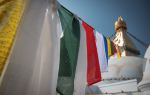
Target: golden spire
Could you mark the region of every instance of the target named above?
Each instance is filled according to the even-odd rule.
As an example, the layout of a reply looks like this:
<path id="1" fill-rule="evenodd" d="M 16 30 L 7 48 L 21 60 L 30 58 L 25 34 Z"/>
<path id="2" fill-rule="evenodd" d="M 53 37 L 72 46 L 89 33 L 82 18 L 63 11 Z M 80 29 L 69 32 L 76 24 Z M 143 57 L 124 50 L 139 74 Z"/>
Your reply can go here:
<path id="1" fill-rule="evenodd" d="M 119 16 L 117 21 L 115 23 L 115 30 L 117 33 L 117 30 L 121 29 L 119 28 L 127 29 L 126 23 L 121 16 Z"/>

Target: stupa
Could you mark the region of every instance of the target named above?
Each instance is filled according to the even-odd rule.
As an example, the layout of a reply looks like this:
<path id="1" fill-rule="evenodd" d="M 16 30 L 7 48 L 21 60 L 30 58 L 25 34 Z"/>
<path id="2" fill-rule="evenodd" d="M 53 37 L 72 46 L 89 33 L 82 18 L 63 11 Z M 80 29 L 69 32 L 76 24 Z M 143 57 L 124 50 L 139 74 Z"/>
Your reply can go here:
<path id="1" fill-rule="evenodd" d="M 121 52 L 121 56 L 135 56 L 140 54 L 140 53 L 129 36 L 127 34 L 127 28 L 126 23 L 121 16 L 119 16 L 117 21 L 115 23 L 115 29 L 116 33 L 114 38 L 113 41 L 116 46 L 117 46 L 117 51 L 119 49 Z"/>
<path id="2" fill-rule="evenodd" d="M 150 69 L 149 71 L 150 65 L 150 46 L 147 50 L 144 58 L 143 58 L 137 55 L 141 54 L 134 44 L 132 40 L 127 34 L 127 27 L 126 23 L 120 15 L 115 23 L 115 35 L 113 39 L 112 40 L 115 45 L 117 49 L 117 51 L 120 51 L 121 53 L 121 58 L 117 58 L 117 54 L 113 56 L 110 57 L 108 61 L 108 72 L 103 72 L 102 75 L 102 81 L 91 86 L 86 88 L 86 93 L 89 95 L 131 95 L 150 95 L 150 77 L 148 76 L 150 73 Z"/>

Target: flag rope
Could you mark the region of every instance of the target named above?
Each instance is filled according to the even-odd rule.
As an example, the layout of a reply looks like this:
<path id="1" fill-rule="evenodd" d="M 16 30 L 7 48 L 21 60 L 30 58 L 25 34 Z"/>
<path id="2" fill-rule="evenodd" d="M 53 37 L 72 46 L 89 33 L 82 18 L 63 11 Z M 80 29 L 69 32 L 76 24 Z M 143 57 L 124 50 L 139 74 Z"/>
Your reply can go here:
<path id="1" fill-rule="evenodd" d="M 148 44 L 147 44 L 133 35 L 131 33 L 127 32 L 129 35 L 142 45 L 146 48 L 148 47 Z"/>
<path id="2" fill-rule="evenodd" d="M 82 18 L 77 15 L 69 10 L 58 2 L 57 1 L 58 5 L 59 5 L 69 12 L 70 13 L 77 19 L 81 21 L 84 21 L 85 22 Z M 91 25 L 86 22 L 89 26 L 93 26 Z M 93 28 L 94 30 L 96 29 L 94 28 Z"/>

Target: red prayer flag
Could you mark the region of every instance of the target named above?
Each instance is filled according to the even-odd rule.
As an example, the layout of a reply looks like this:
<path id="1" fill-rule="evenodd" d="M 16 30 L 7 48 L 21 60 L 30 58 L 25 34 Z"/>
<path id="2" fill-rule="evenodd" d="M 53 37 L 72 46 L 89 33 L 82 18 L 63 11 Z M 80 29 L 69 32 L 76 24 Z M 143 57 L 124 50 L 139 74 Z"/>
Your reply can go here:
<path id="1" fill-rule="evenodd" d="M 114 43 L 112 42 L 113 54 L 113 56 L 116 52 L 117 54 L 117 51 Z"/>
<path id="2" fill-rule="evenodd" d="M 86 36 L 87 42 L 86 40 L 87 46 L 87 62 L 88 60 L 87 65 L 87 81 L 88 85 L 91 85 L 100 81 L 101 81 L 101 76 L 99 63 L 97 50 L 95 40 L 94 31 L 93 31 L 94 29 L 86 23 L 84 22 L 82 22 L 82 24 L 86 32 Z"/>
<path id="3" fill-rule="evenodd" d="M 109 41 L 110 41 L 109 47 L 107 48 L 110 48 L 110 52 L 109 57 L 112 56 L 117 53 L 117 51 L 115 45 L 110 39 L 109 37 L 108 40 Z"/>

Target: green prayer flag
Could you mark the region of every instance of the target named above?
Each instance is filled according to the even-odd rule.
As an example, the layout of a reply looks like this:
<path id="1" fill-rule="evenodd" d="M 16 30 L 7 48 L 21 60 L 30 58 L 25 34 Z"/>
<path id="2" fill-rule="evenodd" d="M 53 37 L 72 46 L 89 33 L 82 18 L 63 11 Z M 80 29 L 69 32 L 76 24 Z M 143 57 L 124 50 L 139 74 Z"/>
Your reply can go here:
<path id="1" fill-rule="evenodd" d="M 63 37 L 61 38 L 60 51 L 60 60 L 59 71 L 57 85 L 57 92 L 61 94 L 59 95 L 73 95 L 74 87 L 74 81 L 76 68 L 77 62 L 78 54 L 80 39 L 80 25 L 78 20 L 68 11 L 61 6 L 58 10 L 59 15 L 62 26 L 63 32 Z"/>

